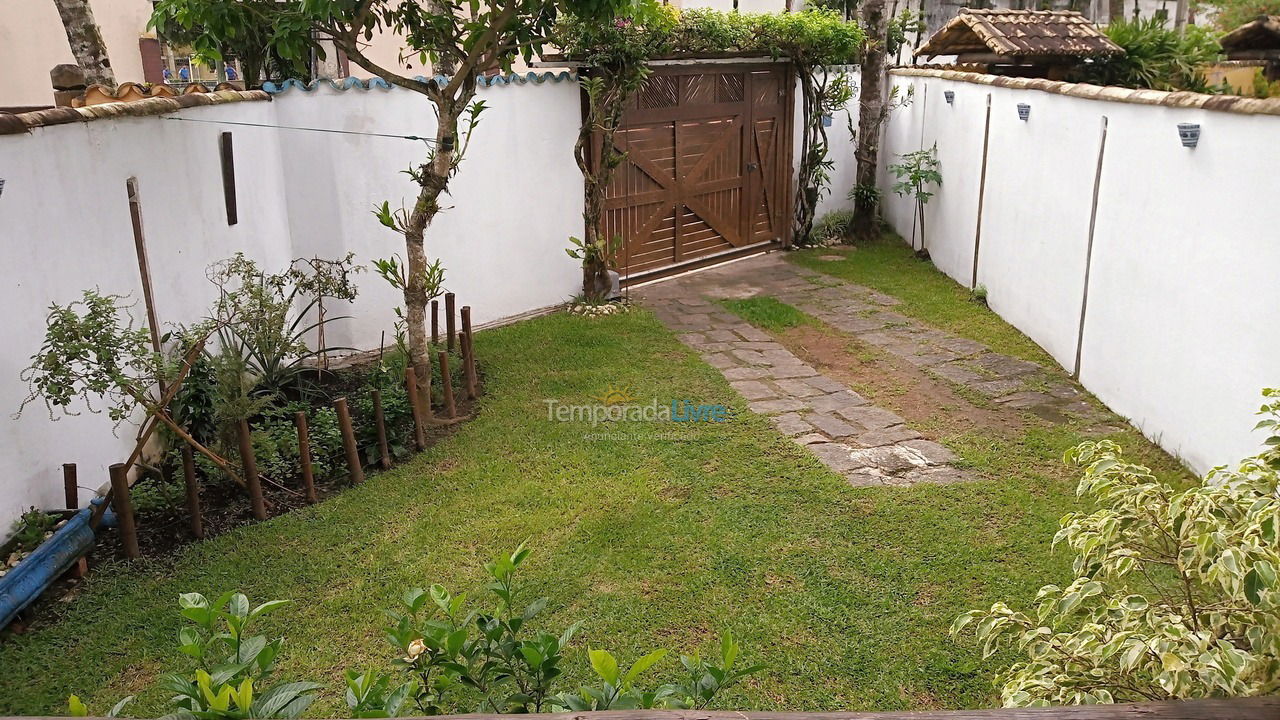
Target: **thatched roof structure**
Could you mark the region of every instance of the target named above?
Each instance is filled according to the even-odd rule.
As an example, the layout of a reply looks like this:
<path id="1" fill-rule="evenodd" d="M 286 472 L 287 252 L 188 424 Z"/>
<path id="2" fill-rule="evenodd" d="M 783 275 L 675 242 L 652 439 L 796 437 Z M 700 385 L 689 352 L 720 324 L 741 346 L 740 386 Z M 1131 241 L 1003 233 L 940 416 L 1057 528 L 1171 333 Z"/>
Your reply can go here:
<path id="1" fill-rule="evenodd" d="M 1236 55 L 1246 52 L 1269 51 L 1280 56 L 1280 15 L 1264 15 L 1229 32 L 1220 39 L 1220 43 L 1230 59 L 1247 59 Z"/>
<path id="2" fill-rule="evenodd" d="M 916 51 L 916 56 L 958 55 L 960 61 L 1033 63 L 1040 59 L 1049 62 L 1119 54 L 1125 52 L 1079 12 L 1061 11 L 987 9 L 962 9 L 959 14 L 944 26 Z"/>

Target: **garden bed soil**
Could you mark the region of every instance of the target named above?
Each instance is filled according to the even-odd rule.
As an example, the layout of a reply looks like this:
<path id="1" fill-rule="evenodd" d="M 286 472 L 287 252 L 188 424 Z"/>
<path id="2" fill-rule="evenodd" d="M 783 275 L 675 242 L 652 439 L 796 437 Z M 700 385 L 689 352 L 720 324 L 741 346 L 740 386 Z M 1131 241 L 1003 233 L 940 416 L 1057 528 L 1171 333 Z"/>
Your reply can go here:
<path id="1" fill-rule="evenodd" d="M 139 548 L 142 558 L 163 559 L 172 556 L 197 539 L 192 534 L 190 520 L 183 502 L 163 510 L 137 514 L 136 522 Z M 208 539 L 256 522 L 245 490 L 228 479 L 200 482 L 203 538 Z M 52 614 L 53 603 L 68 602 L 73 599 L 81 582 L 81 573 L 74 570 L 53 584 L 6 628 L 0 629 L 0 633 L 22 633 Z M 300 475 L 283 480 L 263 477 L 262 487 L 268 519 L 308 506 Z M 443 419 L 443 410 L 433 401 L 434 418 L 425 428 L 426 444 L 429 448 L 473 418 L 479 409 L 479 401 L 467 399 L 465 388 L 454 385 L 456 419 Z M 323 390 L 328 397 L 353 397 L 368 390 L 368 373 L 375 359 L 334 370 L 324 383 Z M 118 528 L 106 528 L 99 532 L 97 542 L 81 565 L 90 571 L 125 560 L 125 554 Z M 341 470 L 328 477 L 314 477 L 318 503 L 352 486 L 344 463 Z M 394 443 L 392 454 L 397 464 L 416 455 L 411 427 L 407 436 Z M 380 469 L 380 464 L 369 461 L 372 446 L 360 445 L 362 466 L 368 472 Z M 477 385 L 483 395 L 483 374 L 478 372 Z M 396 454 L 395 445 L 408 449 Z M 170 481 L 182 484 L 181 476 Z M 359 425 L 361 418 L 353 418 L 353 424 Z"/>

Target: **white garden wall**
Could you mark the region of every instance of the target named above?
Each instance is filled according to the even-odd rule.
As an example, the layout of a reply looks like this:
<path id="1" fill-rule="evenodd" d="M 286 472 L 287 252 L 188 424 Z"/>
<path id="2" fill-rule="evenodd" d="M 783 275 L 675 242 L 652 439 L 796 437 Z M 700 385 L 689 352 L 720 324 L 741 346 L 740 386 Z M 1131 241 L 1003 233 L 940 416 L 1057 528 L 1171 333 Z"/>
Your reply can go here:
<path id="1" fill-rule="evenodd" d="M 1266 212 L 1275 168 L 1280 166 L 1280 117 L 1085 98 L 1027 88 L 1005 87 L 901 70 L 890 77 L 902 91 L 914 86 L 914 103 L 894 112 L 886 127 L 882 155 L 887 166 L 901 154 L 937 143 L 944 183 L 926 209 L 927 244 L 935 265 L 966 287 L 972 284 L 977 239 L 976 283 L 987 287 L 991 308 L 1036 341 L 1100 399 L 1198 472 L 1255 453 L 1261 438 L 1250 434 L 1261 388 L 1280 384 L 1280 229 Z M 904 237 L 920 245 L 911 200 L 889 193 L 893 178 L 883 171 L 886 217 Z M 1104 119 L 1107 126 L 1082 345 L 1080 340 L 1091 209 Z M 991 111 L 985 199 L 978 223 L 978 193 L 988 98 Z M 1204 131 L 1198 148 L 1182 148 L 1176 126 L 1181 122 L 1200 123 Z M 1031 105 L 1029 121 L 1018 119 L 1017 103 Z M 1162 102 L 1161 94 L 1146 94 L 1144 102 Z M 944 102 L 946 90 L 955 92 L 954 104 Z"/>
<path id="2" fill-rule="evenodd" d="M 27 393 L 18 375 L 42 342 L 48 304 L 70 302 L 86 288 L 136 297 L 139 321 L 145 317 L 125 187 L 126 177 L 138 178 L 156 307 L 161 324 L 188 323 L 199 319 L 214 296 L 205 276 L 205 266 L 240 250 L 269 268 L 281 268 L 297 257 L 339 257 L 351 250 L 361 263 L 403 251 L 403 242 L 369 213 L 374 203 L 412 204 L 413 188 L 402 170 L 424 158 L 422 142 L 362 135 L 345 135 L 219 124 L 215 121 L 431 136 L 435 118 L 425 98 L 402 90 L 335 89 L 323 82 L 316 90 L 286 89 L 271 102 L 245 101 L 172 113 L 198 122 L 181 122 L 154 116 L 117 118 L 36 128 L 28 135 L 0 135 L 0 265 L 8 280 L 0 285 L 8 352 L 0 353 L 0 397 L 5 451 L 0 457 L 0 539 L 7 535 L 12 521 L 26 506 L 61 507 L 61 463 L 77 463 L 82 487 L 96 488 L 107 480 L 106 466 L 125 459 L 135 427 L 122 425 L 116 438 L 106 417 L 87 413 L 51 423 L 42 405 L 29 407 L 20 418 L 10 418 Z M 569 235 L 581 235 L 581 177 L 571 156 L 579 118 L 578 85 L 566 74 L 557 81 L 483 87 L 478 96 L 488 104 L 471 151 L 451 186 L 453 205 L 428 232 L 428 254 L 444 261 L 447 288 L 470 306 L 477 325 L 547 307 L 570 298 L 581 284 L 577 263 L 564 253 Z M 372 272 L 359 275 L 360 296 L 347 312 L 355 318 L 334 325 L 328 344 L 373 348 L 391 332 L 396 293 Z M 233 132 L 239 223 L 226 225 L 217 135 Z"/>

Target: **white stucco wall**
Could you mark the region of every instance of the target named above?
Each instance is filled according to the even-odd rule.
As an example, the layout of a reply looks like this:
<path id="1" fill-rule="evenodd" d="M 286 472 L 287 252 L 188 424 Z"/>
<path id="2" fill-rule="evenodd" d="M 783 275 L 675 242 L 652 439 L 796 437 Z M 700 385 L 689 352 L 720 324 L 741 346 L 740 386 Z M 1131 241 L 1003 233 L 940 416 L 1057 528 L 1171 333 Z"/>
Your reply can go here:
<path id="1" fill-rule="evenodd" d="M 888 166 L 902 153 L 937 143 L 943 184 L 927 207 L 928 245 L 936 266 L 967 287 L 972 276 L 986 96 L 991 95 L 990 147 L 976 281 L 987 288 L 990 307 L 1046 349 L 1069 372 L 1075 370 L 1093 188 L 1104 116 L 1108 126 L 1079 377 L 1086 388 L 1197 472 L 1256 452 L 1261 437 L 1250 434 L 1261 388 L 1280 384 L 1280 326 L 1275 317 L 1280 295 L 1280 232 L 1266 211 L 1274 168 L 1280 166 L 1280 118 L 1110 102 L 916 76 L 892 75 L 895 85 L 915 88 L 916 102 L 894 112 L 887 124 L 881 158 Z M 908 240 L 916 233 L 911 200 L 891 193 L 892 178 L 883 170 L 886 218 Z M 1176 128 L 1178 122 L 1201 122 L 1204 134 L 1197 149 L 1182 148 Z M 1032 106 L 1029 121 L 1020 121 L 1015 108 L 1020 101 Z M 956 92 L 952 107 L 942 100 L 945 89 Z"/>
<path id="2" fill-rule="evenodd" d="M 852 83 L 854 91 L 852 97 L 844 107 L 832 114 L 830 125 L 825 128 L 828 140 L 828 157 L 834 164 L 829 170 L 830 178 L 825 192 L 818 202 L 815 213 L 816 220 L 833 211 L 852 209 L 853 203 L 848 196 L 856 181 L 856 161 L 854 155 L 856 144 L 850 131 L 850 126 L 856 131 L 859 119 L 860 74 L 857 66 L 834 66 L 828 71 L 847 75 Z M 798 178 L 803 133 L 802 92 L 798 79 L 794 90 L 795 102 L 792 121 L 793 149 L 792 154 L 792 172 L 794 178 Z"/>
<path id="3" fill-rule="evenodd" d="M 403 251 L 403 240 L 379 224 L 370 211 L 375 202 L 411 205 L 414 187 L 400 171 L 424 158 L 423 143 L 392 138 L 305 132 L 147 117 L 114 119 L 39 128 L 29 135 L 0 135 L 0 265 L 9 280 L 0 285 L 8 351 L 0 354 L 0 403 L 4 453 L 0 455 L 0 538 L 8 534 L 12 520 L 27 506 L 58 507 L 62 504 L 60 464 L 77 463 L 82 486 L 96 488 L 107 480 L 106 466 L 121 461 L 132 446 L 133 426 L 122 426 L 116 438 L 105 416 L 86 414 L 51 422 L 42 405 L 29 407 L 19 420 L 11 417 L 27 393 L 19 374 L 43 339 L 47 306 L 76 299 L 85 288 L 135 297 L 139 321 L 145 317 L 125 187 L 126 177 L 138 177 L 156 306 L 162 325 L 199 320 L 214 295 L 204 273 L 208 264 L 241 250 L 268 268 L 281 268 L 297 257 L 339 257 L 352 250 L 360 264 Z M 571 156 L 579 112 L 577 84 L 563 82 L 482 88 L 478 96 L 492 107 L 483 115 L 475 143 L 451 185 L 450 206 L 427 232 L 427 253 L 444 261 L 447 288 L 472 307 L 477 325 L 553 305 L 574 295 L 581 281 L 577 262 L 565 255 L 569 235 L 581 235 L 581 177 Z M 324 86 L 312 92 L 290 89 L 271 102 L 246 102 L 176 112 L 184 118 L 431 136 L 434 119 L 428 102 L 405 90 L 333 90 Z M 331 307 L 331 312 L 355 316 L 332 327 L 328 343 L 369 349 L 390 338 L 397 293 L 370 271 L 357 277 L 361 295 L 349 308 Z M 239 224 L 226 225 L 218 149 L 218 133 L 230 130 L 234 139 Z"/>

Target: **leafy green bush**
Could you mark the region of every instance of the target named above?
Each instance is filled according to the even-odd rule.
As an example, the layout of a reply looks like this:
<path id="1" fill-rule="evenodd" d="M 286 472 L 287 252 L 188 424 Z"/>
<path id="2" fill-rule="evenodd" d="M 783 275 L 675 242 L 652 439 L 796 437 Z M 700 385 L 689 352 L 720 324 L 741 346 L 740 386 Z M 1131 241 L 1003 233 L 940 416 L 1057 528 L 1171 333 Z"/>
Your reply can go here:
<path id="1" fill-rule="evenodd" d="M 997 679 L 1005 706 L 1102 703 L 1203 697 L 1265 695 L 1280 690 L 1280 508 L 1280 389 L 1267 389 L 1259 427 L 1270 432 L 1264 451 L 1230 470 L 1215 467 L 1202 483 L 1181 492 L 1156 479 L 1146 467 L 1125 462 L 1118 446 L 1109 441 L 1086 442 L 1066 453 L 1068 462 L 1085 468 L 1077 494 L 1094 498 L 1100 507 L 1092 513 L 1068 513 L 1053 541 L 1073 549 L 1076 579 L 1064 588 L 1052 584 L 1040 589 L 1034 610 L 1017 612 L 1002 602 L 958 617 L 951 632 L 972 631 L 988 658 L 1002 647 L 1016 647 L 1027 655 Z"/>
<path id="2" fill-rule="evenodd" d="M 853 222 L 853 210 L 838 210 L 829 213 L 816 220 L 805 245 L 821 246 L 838 244 L 848 238 Z"/>
<path id="3" fill-rule="evenodd" d="M 1221 47 L 1206 28 L 1190 25 L 1181 30 L 1170 28 L 1164 18 L 1151 17 L 1111 22 L 1104 30 L 1109 38 L 1125 50 L 1124 54 L 1094 60 L 1081 66 L 1076 72 L 1074 80 L 1093 84 L 1172 91 L 1206 92 L 1210 90 L 1205 81 L 1201 68 L 1221 57 Z"/>
<path id="4" fill-rule="evenodd" d="M 28 553 L 44 542 L 47 534 L 53 531 L 57 523 L 56 516 L 44 512 L 34 507 L 30 507 L 27 511 L 23 512 L 14 525 L 14 533 L 8 545 L 17 553 Z"/>

